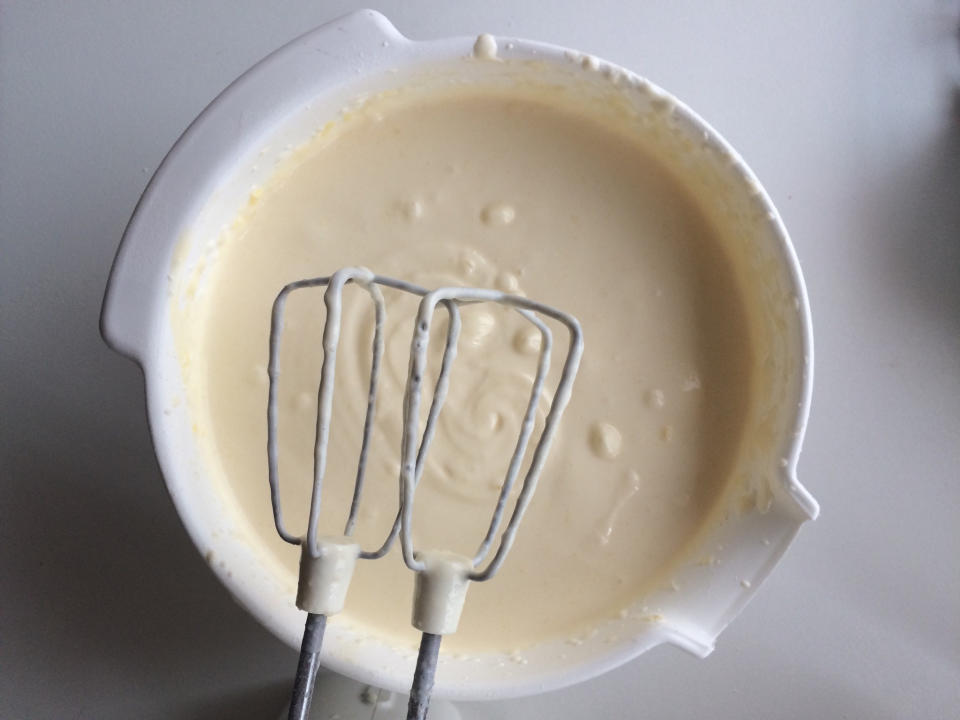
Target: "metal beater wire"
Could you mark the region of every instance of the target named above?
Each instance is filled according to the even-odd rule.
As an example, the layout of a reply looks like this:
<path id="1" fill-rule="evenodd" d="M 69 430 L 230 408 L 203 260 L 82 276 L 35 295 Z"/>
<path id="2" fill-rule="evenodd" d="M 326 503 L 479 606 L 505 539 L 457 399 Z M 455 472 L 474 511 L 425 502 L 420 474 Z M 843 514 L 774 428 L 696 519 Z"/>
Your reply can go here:
<path id="1" fill-rule="evenodd" d="M 413 507 L 414 493 L 422 466 L 424 444 L 422 440 L 415 464 L 412 459 L 417 443 L 417 429 L 421 391 L 429 339 L 430 325 L 437 302 L 455 300 L 460 303 L 481 302 L 496 302 L 514 307 L 541 331 L 541 349 L 537 372 L 518 440 L 488 529 L 472 562 L 474 570 L 465 576 L 472 581 L 486 581 L 498 571 L 512 545 L 520 522 L 535 489 L 562 414 L 568 403 L 583 350 L 582 329 L 574 317 L 543 304 L 491 290 L 444 288 L 428 294 L 421 302 L 411 346 L 410 365 L 405 393 L 401 467 L 401 545 L 405 565 L 417 572 L 426 572 L 426 563 L 417 555 L 412 542 Z M 534 428 L 535 414 L 549 367 L 552 348 L 552 332 L 534 313 L 541 313 L 566 325 L 570 334 L 570 343 L 558 385 L 514 508 L 494 557 L 483 571 L 476 569 L 483 561 L 500 526 L 508 497 L 512 489 Z M 407 720 L 425 720 L 434 683 L 442 635 L 423 632 L 408 705 Z M 445 400 L 447 386 L 435 389 L 431 410 Z"/>
<path id="2" fill-rule="evenodd" d="M 452 287 L 438 289 L 424 296 L 418 312 L 414 335 L 411 344 L 411 360 L 404 400 L 404 418 L 401 457 L 401 523 L 400 538 L 404 562 L 412 570 L 422 572 L 425 568 L 423 561 L 416 556 L 412 541 L 413 503 L 416 484 L 416 466 L 412 460 L 417 450 L 417 422 L 431 321 L 437 303 L 451 300 L 460 304 L 492 302 L 517 308 L 529 320 L 534 313 L 552 318 L 569 328 L 570 340 L 559 383 L 545 421 L 543 430 L 535 447 L 514 508 L 493 558 L 483 570 L 473 570 L 468 576 L 471 581 L 480 582 L 488 580 L 497 572 L 513 543 L 520 522 L 534 492 L 563 412 L 568 404 L 583 350 L 582 329 L 575 317 L 542 303 L 496 290 Z M 544 364 L 549 362 L 544 351 L 550 341 L 545 341 L 541 350 L 541 358 L 532 396 L 534 407 L 545 380 Z M 493 528 L 499 527 L 506 504 L 498 499 L 498 504 L 491 522 Z M 486 551 L 473 560 L 475 569 L 483 560 Z M 521 433 L 520 445 L 525 449 L 528 438 Z M 488 549 L 491 543 L 486 537 L 480 547 Z M 540 323 L 541 333 L 546 326 Z"/>
<path id="3" fill-rule="evenodd" d="M 345 535 L 350 536 L 354 529 L 364 483 L 369 443 L 375 411 L 377 385 L 383 353 L 383 326 L 385 322 L 385 310 L 382 296 L 377 285 L 424 297 L 429 291 L 412 283 L 371 273 L 361 268 L 344 268 L 333 275 L 295 281 L 284 286 L 275 298 L 272 308 L 269 342 L 267 423 L 268 427 L 267 454 L 271 503 L 275 526 L 281 539 L 293 545 L 303 545 L 304 539 L 288 531 L 283 520 L 279 484 L 278 404 L 279 364 L 285 307 L 290 295 L 297 290 L 328 286 L 323 298 L 329 315 L 324 328 L 324 363 L 330 370 L 330 381 L 318 387 L 318 418 L 314 448 L 314 483 L 311 499 L 310 521 L 306 538 L 311 554 L 315 554 L 316 535 L 322 485 L 326 462 L 325 440 L 328 436 L 330 408 L 327 401 L 332 398 L 333 387 L 332 376 L 335 369 L 337 335 L 328 332 L 331 309 L 338 320 L 340 313 L 339 295 L 346 284 L 356 282 L 367 289 L 374 301 L 376 316 L 370 383 L 362 442 L 350 511 L 345 527 Z M 449 317 L 449 325 L 438 386 L 446 385 L 456 350 L 456 343 L 461 328 L 459 309 L 454 301 L 444 301 Z M 361 559 L 378 559 L 388 552 L 400 532 L 401 516 L 399 509 L 389 535 L 378 549 L 360 552 Z M 432 438 L 442 402 L 430 411 L 425 429 L 426 447 Z"/>
<path id="4" fill-rule="evenodd" d="M 480 583 L 496 574 L 513 542 L 519 523 L 533 494 L 561 416 L 568 402 L 583 348 L 582 331 L 576 318 L 541 303 L 498 291 L 469 288 L 443 288 L 431 292 L 410 283 L 374 274 L 364 268 L 344 268 L 330 276 L 297 281 L 286 285 L 276 297 L 271 313 L 268 404 L 268 475 L 275 526 L 283 541 L 303 546 L 312 558 L 318 556 L 317 538 L 323 481 L 325 476 L 342 308 L 342 290 L 347 283 L 357 283 L 370 294 L 375 310 L 375 327 L 363 434 L 349 513 L 343 535 L 352 536 L 359 510 L 376 407 L 378 381 L 384 350 L 385 303 L 378 285 L 421 296 L 411 347 L 409 374 L 403 400 L 403 428 L 399 508 L 387 538 L 378 549 L 358 552 L 361 559 L 382 558 L 399 535 L 406 565 L 419 573 L 426 569 L 412 545 L 412 520 L 414 492 L 423 472 L 425 459 L 434 438 L 437 421 L 448 393 L 450 375 L 461 330 L 460 304 L 491 302 L 511 307 L 540 330 L 541 344 L 536 373 L 518 437 L 490 522 L 474 557 L 467 578 Z M 323 356 L 314 447 L 314 475 L 306 537 L 294 536 L 284 525 L 280 502 L 278 462 L 277 417 L 280 342 L 286 301 L 295 290 L 323 286 L 326 317 L 323 333 Z M 567 326 L 571 341 L 559 381 L 517 499 L 492 561 L 482 570 L 478 569 L 489 553 L 526 454 L 535 426 L 536 413 L 550 366 L 553 343 L 552 332 L 538 315 L 549 317 Z M 327 616 L 308 612 L 288 720 L 307 720 Z M 408 720 L 425 720 L 429 705 L 442 635 L 423 633 L 408 709 Z M 442 360 L 422 434 L 418 433 L 420 405 L 431 322 L 439 303 L 448 311 L 448 326 Z"/>

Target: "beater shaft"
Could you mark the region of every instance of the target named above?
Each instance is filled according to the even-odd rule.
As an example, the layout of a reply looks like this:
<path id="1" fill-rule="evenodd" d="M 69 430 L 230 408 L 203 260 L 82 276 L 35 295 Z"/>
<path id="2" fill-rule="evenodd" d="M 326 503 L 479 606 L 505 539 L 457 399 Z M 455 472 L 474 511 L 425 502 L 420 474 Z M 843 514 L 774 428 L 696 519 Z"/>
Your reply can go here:
<path id="1" fill-rule="evenodd" d="M 442 635 L 426 632 L 422 634 L 416 667 L 410 692 L 408 707 L 407 720 L 426 720 L 434 682 Z"/>
<path id="2" fill-rule="evenodd" d="M 326 615 L 322 614 L 308 613 L 302 640 L 300 655 L 291 698 L 288 720 L 307 720 L 309 716 L 316 676 L 319 668 L 319 656 L 326 624 Z"/>

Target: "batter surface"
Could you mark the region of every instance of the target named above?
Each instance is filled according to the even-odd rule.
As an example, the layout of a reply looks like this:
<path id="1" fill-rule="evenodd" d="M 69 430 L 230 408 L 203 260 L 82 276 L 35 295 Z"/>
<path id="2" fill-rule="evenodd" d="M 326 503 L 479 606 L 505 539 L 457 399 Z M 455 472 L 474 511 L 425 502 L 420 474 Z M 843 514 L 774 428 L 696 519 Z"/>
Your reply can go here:
<path id="1" fill-rule="evenodd" d="M 738 291 L 718 240 L 683 187 L 633 140 L 580 114 L 504 89 L 401 101 L 375 100 L 291 158 L 270 183 L 251 195 L 251 206 L 225 235 L 198 306 L 204 341 L 192 354 L 197 372 L 191 402 L 211 444 L 217 472 L 252 531 L 294 578 L 299 550 L 278 540 L 270 512 L 266 464 L 267 337 L 272 300 L 286 282 L 358 264 L 430 287 L 453 285 L 489 286 L 524 294 L 577 315 L 587 344 L 573 397 L 537 492 L 507 563 L 491 582 L 471 586 L 459 631 L 443 643 L 455 651 L 514 650 L 548 638 L 573 636 L 618 613 L 654 586 L 670 582 L 669 569 L 716 502 L 739 449 L 749 398 L 749 339 Z M 516 438 L 536 363 L 537 335 L 508 311 L 479 306 L 464 310 L 464 329 L 447 405 L 416 500 L 417 544 L 471 552 L 482 537 Z M 280 379 L 280 483 L 288 526 L 303 532 L 309 496 L 323 309 L 321 291 L 295 294 L 288 306 Z M 323 514 L 325 531 L 341 531 L 353 484 L 365 400 L 373 314 L 364 292 L 347 288 Z M 363 547 L 379 546 L 397 510 L 400 408 L 416 302 L 387 291 L 388 334 L 378 418 L 358 534 Z M 332 622 L 353 622 L 409 645 L 417 641 L 409 622 L 413 579 L 395 548 L 385 560 L 359 563 L 343 616 Z M 558 327 L 556 346 L 565 348 L 566 336 Z M 555 355 L 554 382 L 563 357 Z"/>

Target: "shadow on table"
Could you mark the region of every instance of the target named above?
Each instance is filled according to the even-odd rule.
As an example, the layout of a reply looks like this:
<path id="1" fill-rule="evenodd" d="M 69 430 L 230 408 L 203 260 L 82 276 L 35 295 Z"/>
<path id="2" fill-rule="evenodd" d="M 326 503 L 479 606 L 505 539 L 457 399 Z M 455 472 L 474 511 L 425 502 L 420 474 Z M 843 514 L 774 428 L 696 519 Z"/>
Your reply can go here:
<path id="1" fill-rule="evenodd" d="M 19 688 L 12 702 L 32 702 L 31 708 L 0 704 L 0 716 L 62 717 L 66 706 L 99 718 L 264 718 L 278 712 L 296 662 L 295 654 L 269 635 L 229 597 L 194 549 L 168 497 L 150 446 L 140 377 L 133 365 L 111 354 L 92 333 L 80 338 L 66 325 L 77 320 L 67 315 L 43 338 L 50 346 L 30 349 L 45 359 L 22 388 L 8 388 L 7 396 L 32 396 L 18 408 L 16 424 L 5 426 L 0 477 L 0 561 L 5 566 L 0 627 L 4 657 L 15 659 L 0 685 Z M 264 684 L 283 682 L 284 691 Z M 181 714 L 185 700 L 195 703 Z M 71 353 L 63 351 L 64 335 Z"/>
<path id="2" fill-rule="evenodd" d="M 727 652 L 721 643 L 714 655 L 702 661 L 673 648 L 663 647 L 581 685 L 536 696 L 490 703 L 462 703 L 458 705 L 464 716 L 476 720 L 500 720 L 504 718 L 634 718 L 641 720 L 667 718 L 755 718 L 765 720 L 806 720 L 810 718 L 865 720 L 895 720 L 904 716 L 897 707 L 890 707 L 889 698 L 870 695 L 870 681 L 862 682 L 813 668 L 782 648 L 773 647 L 745 653 Z M 865 673 L 872 672 L 872 658 L 863 658 L 859 664 Z M 762 637 L 761 643 L 776 642 L 775 636 L 757 633 L 755 629 L 748 632 Z M 739 672 L 730 672 L 731 664 L 737 666 Z"/>
<path id="3" fill-rule="evenodd" d="M 903 164 L 887 177 L 877 179 L 883 194 L 882 210 L 873 222 L 879 237 L 895 238 L 895 242 L 890 248 L 877 248 L 878 252 L 886 251 L 886 274 L 894 291 L 916 311 L 918 322 L 936 322 L 949 340 L 960 340 L 960 86 L 953 90 L 952 117 L 945 118 L 943 128 L 920 155 Z"/>
<path id="4" fill-rule="evenodd" d="M 176 717 L 185 720 L 278 720 L 284 707 L 289 700 L 290 682 L 277 682 L 261 686 L 254 686 L 239 692 L 228 693 L 222 696 L 207 698 L 177 712 Z"/>

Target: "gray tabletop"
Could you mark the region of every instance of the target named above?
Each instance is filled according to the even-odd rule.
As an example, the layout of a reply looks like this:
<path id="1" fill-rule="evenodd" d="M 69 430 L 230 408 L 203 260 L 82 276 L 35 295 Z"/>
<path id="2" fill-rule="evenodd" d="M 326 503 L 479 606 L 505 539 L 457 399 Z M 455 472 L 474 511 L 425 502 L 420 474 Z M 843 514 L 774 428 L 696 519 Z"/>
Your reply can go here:
<path id="1" fill-rule="evenodd" d="M 581 49 L 635 69 L 690 103 L 739 149 L 769 190 L 791 231 L 811 291 L 817 356 L 814 408 L 799 475 L 824 507 L 753 602 L 703 662 L 672 648 L 660 648 L 597 680 L 532 699 L 462 706 L 463 717 L 838 718 L 953 718 L 960 712 L 960 97 L 957 1 L 776 3 L 630 2 L 385 2 L 377 7 L 412 38 L 488 32 L 536 38 Z M 274 718 L 285 697 L 296 657 L 235 605 L 195 553 L 167 496 L 150 445 L 139 370 L 106 349 L 97 332 L 99 306 L 114 250 L 138 196 L 169 146 L 210 99 L 250 64 L 301 32 L 355 8 L 351 2 L 9 2 L 0 2 L 0 718 Z"/>

